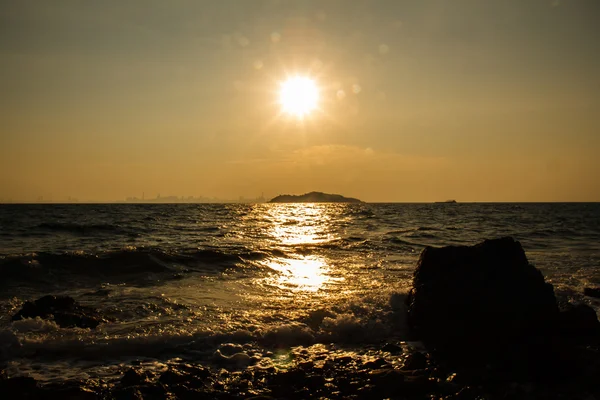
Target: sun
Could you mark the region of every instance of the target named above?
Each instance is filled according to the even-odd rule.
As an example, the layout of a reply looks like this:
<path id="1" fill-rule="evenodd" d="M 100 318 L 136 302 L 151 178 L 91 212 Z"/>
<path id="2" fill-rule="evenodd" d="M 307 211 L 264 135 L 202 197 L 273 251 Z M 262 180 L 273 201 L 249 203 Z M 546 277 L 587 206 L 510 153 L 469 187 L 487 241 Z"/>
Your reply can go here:
<path id="1" fill-rule="evenodd" d="M 319 97 L 319 92 L 315 81 L 309 78 L 300 76 L 290 78 L 281 84 L 280 97 L 280 103 L 284 112 L 291 115 L 301 118 L 307 115 L 317 108 Z"/>

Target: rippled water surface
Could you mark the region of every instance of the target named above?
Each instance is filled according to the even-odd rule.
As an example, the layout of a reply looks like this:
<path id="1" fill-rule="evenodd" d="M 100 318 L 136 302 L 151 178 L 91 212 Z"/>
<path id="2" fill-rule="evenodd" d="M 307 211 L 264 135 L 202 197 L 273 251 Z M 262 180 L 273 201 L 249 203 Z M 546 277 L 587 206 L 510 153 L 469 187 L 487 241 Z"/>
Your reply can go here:
<path id="1" fill-rule="evenodd" d="M 268 204 L 246 205 L 0 205 L 0 358 L 8 370 L 50 381 L 74 377 L 110 376 L 120 364 L 135 359 L 161 360 L 178 357 L 213 358 L 215 349 L 225 342 L 252 343 L 255 350 L 274 341 L 285 345 L 308 341 L 312 343 L 347 343 L 357 346 L 407 334 L 397 312 L 422 247 L 478 243 L 483 239 L 510 235 L 521 241 L 531 262 L 538 267 L 562 294 L 579 298 L 582 287 L 600 284 L 600 204 L 588 204 Z M 101 311 L 110 321 L 94 330 L 62 329 L 47 320 L 10 321 L 10 316 L 26 301 L 48 294 L 64 294 Z"/>

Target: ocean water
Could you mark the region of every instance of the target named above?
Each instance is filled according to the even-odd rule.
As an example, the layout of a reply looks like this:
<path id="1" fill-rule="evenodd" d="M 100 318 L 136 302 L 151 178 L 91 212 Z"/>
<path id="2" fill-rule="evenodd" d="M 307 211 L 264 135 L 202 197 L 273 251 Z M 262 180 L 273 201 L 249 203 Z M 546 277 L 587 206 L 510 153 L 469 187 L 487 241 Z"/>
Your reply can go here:
<path id="1" fill-rule="evenodd" d="M 29 375 L 43 382 L 95 379 L 114 379 L 132 362 L 160 369 L 170 360 L 191 360 L 209 365 L 221 365 L 229 359 L 219 352 L 226 345 L 238 351 L 237 361 L 286 364 L 286 352 L 273 356 L 273 349 L 285 349 L 295 345 L 322 343 L 352 349 L 372 343 L 410 339 L 402 318 L 403 296 L 407 293 L 419 254 L 425 246 L 472 245 L 485 239 L 511 235 L 521 242 L 530 261 L 542 271 L 559 296 L 585 302 L 600 310 L 599 301 L 582 296 L 583 287 L 600 285 L 600 204 L 460 204 L 176 204 L 0 205 L 0 366 L 11 375 Z M 34 300 L 47 294 L 69 295 L 84 305 L 98 309 L 109 321 L 95 329 L 59 328 L 54 322 L 37 319 L 10 321 L 25 300 Z"/>

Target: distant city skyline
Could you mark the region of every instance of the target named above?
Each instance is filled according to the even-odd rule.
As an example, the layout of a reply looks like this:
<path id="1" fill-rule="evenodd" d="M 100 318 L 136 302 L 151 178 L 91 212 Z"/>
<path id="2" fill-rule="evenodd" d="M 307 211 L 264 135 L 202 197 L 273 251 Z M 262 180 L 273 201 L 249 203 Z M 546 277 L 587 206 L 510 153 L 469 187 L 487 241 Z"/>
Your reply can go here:
<path id="1" fill-rule="evenodd" d="M 81 199 L 71 196 L 55 199 L 51 197 L 38 196 L 30 199 L 12 199 L 0 197 L 0 203 L 170 203 L 168 202 L 177 203 L 256 203 L 268 201 L 262 194 L 255 197 L 251 197 L 239 196 L 235 198 L 226 199 L 207 196 L 184 196 L 174 195 L 162 196 L 160 193 L 153 197 L 149 197 L 142 193 L 142 197 L 130 196 L 126 196 L 120 199 L 105 200 L 91 199 Z"/>

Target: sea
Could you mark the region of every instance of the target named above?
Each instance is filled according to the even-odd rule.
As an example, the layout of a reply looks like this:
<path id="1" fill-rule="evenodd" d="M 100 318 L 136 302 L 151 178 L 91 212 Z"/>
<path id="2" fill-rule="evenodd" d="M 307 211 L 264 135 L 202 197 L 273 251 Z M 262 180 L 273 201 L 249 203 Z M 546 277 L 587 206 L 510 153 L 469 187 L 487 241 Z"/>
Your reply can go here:
<path id="1" fill-rule="evenodd" d="M 97 379 L 108 382 L 118 379 L 126 366 L 134 364 L 159 369 L 172 360 L 189 361 L 221 368 L 228 357 L 221 352 L 225 345 L 237 349 L 237 360 L 286 367 L 290 346 L 324 344 L 356 352 L 370 344 L 411 339 L 401 316 L 419 254 L 427 246 L 473 245 L 486 239 L 511 236 L 520 241 L 530 262 L 540 269 L 559 297 L 586 303 L 600 311 L 599 300 L 583 296 L 583 287 L 600 287 L 600 203 L 530 203 L 348 204 L 343 203 L 265 204 L 0 204 L 0 366 L 9 376 L 30 376 L 42 383 Z M 53 320 L 31 319 L 12 321 L 11 317 L 27 302 L 49 294 L 71 296 L 80 304 L 95 308 L 107 319 L 95 329 L 61 328 Z"/>

